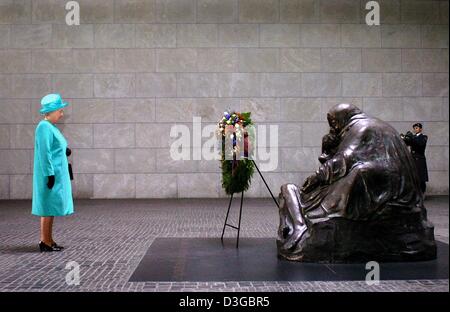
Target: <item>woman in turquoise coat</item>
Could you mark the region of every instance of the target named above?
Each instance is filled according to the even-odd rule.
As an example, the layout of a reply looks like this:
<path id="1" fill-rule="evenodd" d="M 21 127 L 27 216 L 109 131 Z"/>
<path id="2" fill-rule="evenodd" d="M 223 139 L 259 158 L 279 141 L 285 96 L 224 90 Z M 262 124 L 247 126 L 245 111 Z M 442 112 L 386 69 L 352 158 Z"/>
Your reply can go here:
<path id="1" fill-rule="evenodd" d="M 41 217 L 41 229 L 39 247 L 41 252 L 46 251 L 60 251 L 64 248 L 59 245 L 53 240 L 52 233 L 53 221 L 55 216 L 64 216 L 72 214 L 74 211 L 68 161 L 67 157 L 71 153 L 67 146 L 67 142 L 63 135 L 55 124 L 59 120 L 63 117 L 63 108 L 69 104 L 63 101 L 59 94 L 50 94 L 42 98 L 40 112 L 45 118 L 38 123 L 35 132 L 34 167 L 33 178 L 32 214 Z"/>

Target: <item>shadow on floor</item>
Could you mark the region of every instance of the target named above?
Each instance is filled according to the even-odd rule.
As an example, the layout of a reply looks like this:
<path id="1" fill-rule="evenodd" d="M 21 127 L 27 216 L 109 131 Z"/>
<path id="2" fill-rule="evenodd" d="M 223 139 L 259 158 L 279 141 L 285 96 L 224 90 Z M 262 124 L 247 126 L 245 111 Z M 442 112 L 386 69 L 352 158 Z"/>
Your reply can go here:
<path id="1" fill-rule="evenodd" d="M 23 246 L 12 246 L 0 247 L 1 253 L 12 254 L 32 253 L 40 253 L 39 248 L 37 245 L 32 245 L 34 246 L 29 245 Z"/>

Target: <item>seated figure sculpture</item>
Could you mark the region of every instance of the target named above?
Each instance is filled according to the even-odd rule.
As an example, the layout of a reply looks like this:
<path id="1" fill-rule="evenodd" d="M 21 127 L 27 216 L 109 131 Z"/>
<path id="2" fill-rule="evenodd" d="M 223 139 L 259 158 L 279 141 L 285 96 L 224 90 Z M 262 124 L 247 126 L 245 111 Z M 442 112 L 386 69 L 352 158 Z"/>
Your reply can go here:
<path id="1" fill-rule="evenodd" d="M 436 248 L 433 225 L 428 221 L 415 165 L 410 153 L 397 131 L 388 124 L 378 119 L 369 117 L 356 106 L 349 104 L 339 104 L 331 108 L 327 116 L 331 131 L 322 139 L 322 154 L 319 158 L 321 165 L 315 173 L 308 177 L 301 188 L 294 184 L 282 184 L 279 197 L 280 209 L 280 224 L 278 232 L 277 244 L 279 257 L 294 261 L 336 263 L 375 261 L 413 261 L 436 259 Z"/>

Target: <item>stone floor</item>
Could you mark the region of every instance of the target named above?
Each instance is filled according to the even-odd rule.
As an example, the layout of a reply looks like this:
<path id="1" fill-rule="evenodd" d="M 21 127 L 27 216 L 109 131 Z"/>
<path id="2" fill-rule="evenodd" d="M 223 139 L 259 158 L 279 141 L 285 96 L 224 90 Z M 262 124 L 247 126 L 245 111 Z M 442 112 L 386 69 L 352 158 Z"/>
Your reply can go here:
<path id="1" fill-rule="evenodd" d="M 449 280 L 431 280 L 383 281 L 378 285 L 368 285 L 364 282 L 347 281 L 337 282 L 142 282 L 128 282 L 129 278 L 152 242 L 157 237 L 220 237 L 227 204 L 227 199 L 200 199 L 170 200 L 76 200 L 76 214 L 55 220 L 54 233 L 55 241 L 67 247 L 63 253 L 39 253 L 37 245 L 39 237 L 39 218 L 30 214 L 31 201 L 0 201 L 0 291 L 162 291 L 284 291 L 288 292 L 309 291 L 386 291 L 390 292 L 397 291 L 449 291 Z M 275 239 L 278 223 L 278 212 L 271 199 L 246 199 L 242 219 L 241 237 L 271 237 Z M 442 197 L 431 197 L 426 200 L 429 218 L 435 225 L 435 239 L 449 243 L 449 196 Z M 70 271 L 65 267 L 71 260 L 80 264 L 80 285 L 70 285 L 66 284 L 66 274 Z M 235 206 L 231 218 L 235 221 L 237 209 Z M 228 229 L 227 236 L 234 236 L 235 232 Z"/>

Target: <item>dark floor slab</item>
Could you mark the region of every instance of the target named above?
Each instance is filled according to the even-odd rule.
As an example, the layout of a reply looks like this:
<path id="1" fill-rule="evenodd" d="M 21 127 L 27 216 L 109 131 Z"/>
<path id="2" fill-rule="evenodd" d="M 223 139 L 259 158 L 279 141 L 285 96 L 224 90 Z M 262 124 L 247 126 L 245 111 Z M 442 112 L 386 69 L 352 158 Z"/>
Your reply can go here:
<path id="1" fill-rule="evenodd" d="M 365 269 L 365 264 L 322 264 L 293 262 L 278 259 L 275 238 L 240 238 L 239 249 L 235 249 L 235 239 L 224 239 L 224 244 L 217 238 L 156 238 L 130 278 L 129 282 L 158 281 L 335 281 L 364 280 L 368 270 Z M 438 260 L 431 261 L 408 263 L 380 263 L 380 280 L 449 279 L 448 267 L 449 263 L 449 245 L 438 241 Z"/>

